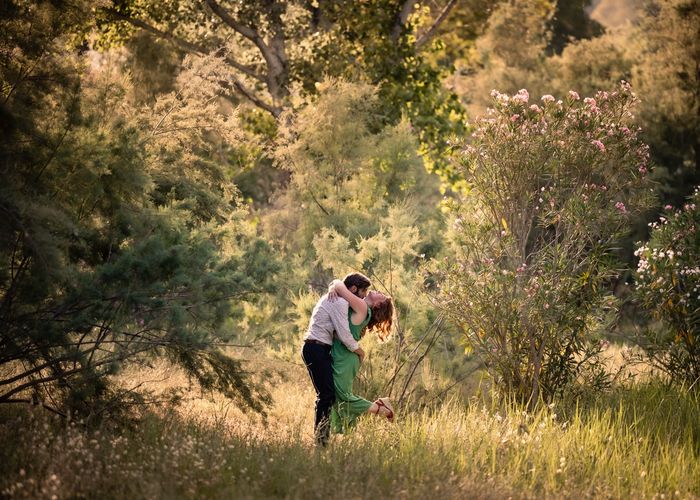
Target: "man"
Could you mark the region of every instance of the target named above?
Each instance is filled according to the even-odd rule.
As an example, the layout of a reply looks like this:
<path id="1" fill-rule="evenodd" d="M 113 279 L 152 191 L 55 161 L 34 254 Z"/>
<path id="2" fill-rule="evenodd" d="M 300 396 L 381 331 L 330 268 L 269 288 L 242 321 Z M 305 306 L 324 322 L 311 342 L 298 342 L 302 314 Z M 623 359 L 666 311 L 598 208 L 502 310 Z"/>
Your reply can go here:
<path id="1" fill-rule="evenodd" d="M 351 334 L 349 324 L 349 306 L 347 301 L 341 298 L 333 300 L 328 300 L 328 294 L 324 294 L 316 305 L 312 313 L 309 326 L 304 338 L 304 344 L 302 350 L 302 357 L 308 370 L 317 395 L 315 410 L 314 430 L 317 444 L 324 446 L 328 443 L 330 430 L 329 421 L 331 408 L 335 400 L 335 391 L 333 379 L 331 351 L 334 335 L 351 351 L 357 354 L 363 362 L 365 354 Z M 364 298 L 371 283 L 367 277 L 359 273 L 353 273 L 346 276 L 343 281 L 348 290 L 359 297 Z"/>

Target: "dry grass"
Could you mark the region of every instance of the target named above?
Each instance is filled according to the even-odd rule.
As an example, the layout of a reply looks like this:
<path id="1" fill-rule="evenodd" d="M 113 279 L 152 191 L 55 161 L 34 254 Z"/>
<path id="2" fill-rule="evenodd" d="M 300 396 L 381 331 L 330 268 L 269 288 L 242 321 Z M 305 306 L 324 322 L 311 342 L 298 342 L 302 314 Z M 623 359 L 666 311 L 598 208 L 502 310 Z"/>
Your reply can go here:
<path id="1" fill-rule="evenodd" d="M 10 498 L 383 498 L 499 498 L 582 497 L 697 498 L 700 493 L 700 403 L 695 396 L 653 384 L 638 385 L 597 399 L 586 408 L 564 405 L 529 415 L 514 407 L 486 407 L 480 403 L 465 405 L 453 401 L 403 414 L 395 426 L 368 416 L 351 435 L 336 437 L 328 449 L 315 449 L 311 433 L 313 392 L 302 366 L 285 364 L 286 379 L 272 379 L 274 402 L 267 420 L 245 413 L 218 398 L 201 398 L 194 388 L 180 407 L 156 411 L 134 427 L 86 429 L 78 423 L 59 422 L 42 411 L 6 410 L 0 415 L 1 463 L 0 495 Z M 133 383 L 137 379 L 158 392 L 188 381 L 185 376 L 164 363 L 147 372 L 125 373 L 124 380 Z"/>

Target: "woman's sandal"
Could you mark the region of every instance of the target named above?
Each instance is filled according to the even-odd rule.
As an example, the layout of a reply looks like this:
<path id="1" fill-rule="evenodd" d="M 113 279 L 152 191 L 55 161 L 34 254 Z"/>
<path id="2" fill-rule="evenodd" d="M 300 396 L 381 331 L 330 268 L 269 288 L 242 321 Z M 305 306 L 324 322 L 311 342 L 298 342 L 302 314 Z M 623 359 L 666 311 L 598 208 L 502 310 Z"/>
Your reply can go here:
<path id="1" fill-rule="evenodd" d="M 389 413 L 386 417 L 389 422 L 393 422 L 394 417 L 394 413 L 393 409 L 389 403 L 381 398 L 379 398 L 374 402 L 378 407 L 377 411 L 377 415 L 379 415 L 380 407 L 383 407 L 389 411 Z"/>

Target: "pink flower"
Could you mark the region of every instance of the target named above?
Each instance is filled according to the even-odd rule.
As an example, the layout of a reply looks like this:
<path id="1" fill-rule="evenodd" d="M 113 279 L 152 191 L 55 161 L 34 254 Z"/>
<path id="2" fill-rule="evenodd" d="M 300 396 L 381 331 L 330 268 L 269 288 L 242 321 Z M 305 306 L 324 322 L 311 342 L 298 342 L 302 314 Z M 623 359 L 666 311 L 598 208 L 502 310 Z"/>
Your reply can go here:
<path id="1" fill-rule="evenodd" d="M 515 114 L 511 116 L 511 122 L 513 122 L 517 121 L 520 117 L 520 115 L 519 114 Z"/>
<path id="2" fill-rule="evenodd" d="M 672 206 L 668 204 L 664 206 L 664 209 L 667 210 L 671 210 L 672 208 Z"/>
<path id="3" fill-rule="evenodd" d="M 619 201 L 615 203 L 615 208 L 619 210 L 619 211 L 623 213 L 627 213 L 627 210 L 623 202 L 619 202 Z"/>
<path id="4" fill-rule="evenodd" d="M 639 166 L 638 171 L 642 174 L 646 174 L 648 170 L 647 169 L 646 165 L 643 164 Z"/>
<path id="5" fill-rule="evenodd" d="M 529 109 L 536 113 L 540 113 L 542 111 L 540 107 L 535 104 L 532 104 Z"/>
<path id="6" fill-rule="evenodd" d="M 597 140 L 593 140 L 592 142 L 591 140 L 591 144 L 595 145 L 601 152 L 605 152 L 606 150 L 605 146 L 601 141 Z"/>
<path id="7" fill-rule="evenodd" d="M 496 99 L 499 103 L 504 104 L 509 102 L 510 98 L 508 95 L 500 93 L 500 92 L 495 89 L 493 89 L 490 94 L 492 97 Z"/>
<path id="8" fill-rule="evenodd" d="M 542 102 L 547 103 L 556 101 L 555 100 L 555 99 L 552 95 L 546 94 L 548 95 L 543 95 L 541 98 Z"/>
<path id="9" fill-rule="evenodd" d="M 569 97 L 573 99 L 574 100 L 579 100 L 580 98 L 579 94 L 575 91 L 571 90 L 568 93 Z"/>
<path id="10" fill-rule="evenodd" d="M 513 102 L 515 102 L 525 104 L 529 101 L 529 94 L 527 90 L 525 89 L 520 89 L 516 95 L 512 98 Z"/>

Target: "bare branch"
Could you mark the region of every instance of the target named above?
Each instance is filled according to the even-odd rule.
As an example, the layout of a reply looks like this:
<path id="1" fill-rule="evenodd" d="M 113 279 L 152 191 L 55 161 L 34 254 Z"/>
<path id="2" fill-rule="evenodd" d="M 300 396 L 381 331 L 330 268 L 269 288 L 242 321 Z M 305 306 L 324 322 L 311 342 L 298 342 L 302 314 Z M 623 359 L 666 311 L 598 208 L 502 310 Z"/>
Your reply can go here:
<path id="1" fill-rule="evenodd" d="M 287 73 L 284 35 L 281 29 L 281 20 L 279 11 L 273 9 L 268 20 L 276 27 L 271 44 L 269 46 L 256 30 L 238 21 L 225 9 L 214 0 L 206 0 L 206 3 L 216 15 L 230 27 L 257 46 L 266 62 L 268 71 L 266 82 L 268 90 L 274 99 L 278 99 L 287 93 L 285 82 Z M 251 96 L 245 93 L 245 89 L 239 87 L 243 84 L 237 80 L 232 84 L 253 101 Z M 263 108 L 272 113 L 276 118 L 280 113 L 273 112 L 269 106 Z"/>
<path id="2" fill-rule="evenodd" d="M 282 112 L 282 108 L 273 105 L 264 101 L 251 90 L 247 87 L 237 78 L 233 74 L 229 75 L 230 81 L 220 80 L 219 83 L 223 86 L 230 89 L 233 88 L 257 106 L 273 115 L 277 119 Z"/>
<path id="3" fill-rule="evenodd" d="M 108 8 L 103 11 L 116 20 L 124 21 L 155 36 L 169 41 L 179 48 L 187 52 L 202 55 L 208 55 L 211 51 L 200 45 L 188 41 L 176 36 L 173 34 L 159 29 L 141 20 L 127 16 L 112 8 Z M 228 64 L 247 75 L 261 82 L 265 82 L 265 77 L 257 73 L 254 68 L 239 63 L 228 55 L 224 58 Z"/>
<path id="4" fill-rule="evenodd" d="M 437 18 L 428 30 L 425 32 L 416 40 L 415 45 L 416 49 L 420 49 L 424 45 L 434 36 L 436 32 L 439 27 L 444 21 L 448 16 L 451 11 L 457 3 L 457 0 L 450 0 Z"/>
<path id="5" fill-rule="evenodd" d="M 67 415 L 52 407 L 44 403 L 37 403 L 31 399 L 9 399 L 3 402 L 6 403 L 20 403 L 25 404 L 34 405 L 38 404 L 44 408 L 62 417 L 67 418 Z"/>
<path id="6" fill-rule="evenodd" d="M 86 370 L 84 366 L 56 374 L 47 376 L 26 382 L 9 390 L 0 396 L 0 403 L 7 402 L 13 395 L 40 384 L 60 380 L 65 380 L 70 376 Z M 103 365 L 125 360 L 130 357 L 148 351 L 151 347 L 137 349 L 120 355 L 105 358 L 93 364 L 91 368 L 96 368 Z"/>
<path id="7" fill-rule="evenodd" d="M 206 0 L 206 3 L 215 14 L 230 27 L 243 36 L 251 41 L 264 53 L 268 48 L 260 35 L 253 29 L 241 23 L 237 20 L 225 9 L 213 0 Z"/>

